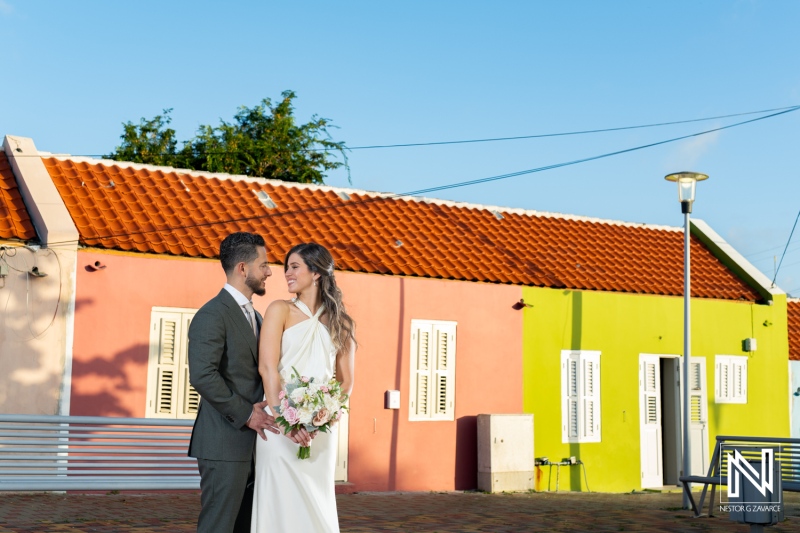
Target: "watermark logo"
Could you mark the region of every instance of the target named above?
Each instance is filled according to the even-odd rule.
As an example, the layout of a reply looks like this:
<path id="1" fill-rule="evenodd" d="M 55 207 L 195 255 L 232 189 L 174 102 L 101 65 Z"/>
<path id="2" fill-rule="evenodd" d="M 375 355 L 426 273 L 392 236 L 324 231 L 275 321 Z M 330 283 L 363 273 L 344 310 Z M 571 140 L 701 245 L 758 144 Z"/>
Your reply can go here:
<path id="1" fill-rule="evenodd" d="M 777 512 L 781 509 L 782 501 L 782 493 L 780 479 L 775 479 L 775 475 L 780 476 L 780 470 L 775 468 L 776 464 L 775 449 L 755 446 L 733 445 L 723 445 L 721 449 L 719 471 L 727 473 L 727 489 L 720 497 L 721 510 L 737 512 Z"/>
<path id="2" fill-rule="evenodd" d="M 736 498 L 738 503 L 760 503 L 754 502 L 739 501 L 744 495 L 742 489 L 743 476 L 763 497 L 767 498 L 767 492 L 773 493 L 774 450 L 767 448 L 761 448 L 760 474 L 740 452 L 740 448 L 735 448 L 732 453 L 725 453 L 727 462 L 728 482 L 727 492 L 729 499 Z"/>

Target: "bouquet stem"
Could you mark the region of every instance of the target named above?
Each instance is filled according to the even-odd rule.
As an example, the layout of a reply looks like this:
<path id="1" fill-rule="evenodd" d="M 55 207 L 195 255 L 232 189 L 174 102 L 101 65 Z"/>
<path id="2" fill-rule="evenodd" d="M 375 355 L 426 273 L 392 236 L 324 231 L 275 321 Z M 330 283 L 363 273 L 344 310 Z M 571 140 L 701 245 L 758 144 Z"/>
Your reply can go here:
<path id="1" fill-rule="evenodd" d="M 310 446 L 300 446 L 297 453 L 297 457 L 300 459 L 309 459 L 310 457 Z"/>

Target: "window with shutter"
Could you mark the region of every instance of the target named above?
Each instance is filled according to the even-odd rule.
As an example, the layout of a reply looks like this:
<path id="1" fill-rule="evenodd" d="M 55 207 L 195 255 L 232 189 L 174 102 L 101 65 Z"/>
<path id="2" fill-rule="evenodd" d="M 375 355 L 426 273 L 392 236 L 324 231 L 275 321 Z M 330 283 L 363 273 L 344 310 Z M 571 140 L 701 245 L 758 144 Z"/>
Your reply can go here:
<path id="1" fill-rule="evenodd" d="M 747 366 L 748 358 L 745 356 L 739 356 L 717 355 L 715 359 L 715 401 L 718 403 L 747 403 Z"/>
<path id="2" fill-rule="evenodd" d="M 454 399 L 456 339 L 456 322 L 419 320 L 411 321 L 411 355 L 410 359 L 411 373 L 409 397 L 409 420 L 454 420 Z"/>
<path id="3" fill-rule="evenodd" d="M 188 365 L 188 327 L 196 310 L 172 308 L 154 308 L 151 312 L 151 324 L 147 392 L 146 416 L 157 418 L 195 418 L 199 404 L 199 396 L 189 382 Z"/>
<path id="4" fill-rule="evenodd" d="M 562 369 L 562 442 L 600 442 L 601 429 L 600 386 L 600 352 L 594 351 L 572 351 L 566 350 L 561 353 Z"/>

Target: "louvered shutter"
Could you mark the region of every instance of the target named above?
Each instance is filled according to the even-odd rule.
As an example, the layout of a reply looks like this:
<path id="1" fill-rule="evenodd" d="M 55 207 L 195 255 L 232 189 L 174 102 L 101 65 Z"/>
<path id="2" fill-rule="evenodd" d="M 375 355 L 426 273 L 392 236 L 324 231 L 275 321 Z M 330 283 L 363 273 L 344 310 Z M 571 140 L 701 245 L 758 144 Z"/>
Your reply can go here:
<path id="1" fill-rule="evenodd" d="M 747 399 L 747 357 L 732 357 L 730 366 L 731 368 L 731 399 L 740 403 L 746 403 Z"/>
<path id="2" fill-rule="evenodd" d="M 562 401 L 562 442 L 600 442 L 600 375 L 599 360 L 600 352 L 590 351 L 572 351 L 564 350 L 561 355 Z"/>
<path id="3" fill-rule="evenodd" d="M 706 423 L 706 412 L 707 408 L 705 404 L 703 390 L 704 378 L 700 362 L 691 362 L 689 369 L 689 385 L 690 407 L 690 421 L 693 423 Z"/>
<path id="4" fill-rule="evenodd" d="M 657 366 L 658 362 L 657 358 L 652 358 L 655 360 L 647 360 L 642 363 L 643 367 L 643 373 L 644 411 L 645 409 L 643 422 L 648 425 L 654 425 L 659 424 L 659 387 L 656 381 L 658 372 Z"/>
<path id="5" fill-rule="evenodd" d="M 446 324 L 438 323 L 433 325 L 434 354 L 432 371 L 435 387 L 433 414 L 438 419 L 454 420 L 454 376 L 456 341 L 456 324 Z"/>
<path id="6" fill-rule="evenodd" d="M 431 365 L 433 326 L 420 321 L 412 320 L 411 331 L 411 362 L 412 371 L 410 391 L 410 418 L 415 419 L 428 418 L 431 413 Z"/>
<path id="7" fill-rule="evenodd" d="M 581 400 L 583 409 L 582 415 L 583 419 L 581 440 L 585 442 L 600 442 L 600 402 L 599 387 L 600 383 L 599 352 L 581 353 L 582 373 L 581 380 L 582 382 L 583 392 Z"/>
<path id="8" fill-rule="evenodd" d="M 182 400 L 181 405 L 181 409 L 178 418 L 195 418 L 199 409 L 200 396 L 191 384 L 189 377 L 188 352 L 188 334 L 190 323 L 195 313 L 182 313 L 183 331 L 181 357 L 181 368 L 182 378 L 180 383 Z"/>
<path id="9" fill-rule="evenodd" d="M 717 355 L 715 359 L 715 372 L 716 376 L 715 391 L 715 399 L 717 403 L 747 403 L 747 357 L 743 356 L 733 356 Z"/>
<path id="10" fill-rule="evenodd" d="M 162 312 L 153 312 L 151 316 L 150 357 L 150 368 L 152 377 L 150 382 L 147 414 L 154 417 L 165 418 L 174 418 L 176 414 L 180 373 L 181 315 L 180 313 Z"/>
<path id="11" fill-rule="evenodd" d="M 149 355 L 146 416 L 158 418 L 185 418 L 190 419 L 195 417 L 199 406 L 199 395 L 189 383 L 188 360 L 188 327 L 196 311 L 190 309 L 170 308 L 153 308 L 151 315 L 150 351 Z"/>
<path id="12" fill-rule="evenodd" d="M 562 441 L 567 442 L 579 438 L 579 370 L 580 358 L 579 353 L 562 352 Z"/>
<path id="13" fill-rule="evenodd" d="M 716 361 L 715 368 L 717 376 L 715 387 L 716 402 L 724 402 L 730 395 L 730 371 L 727 358 L 717 356 Z"/>
<path id="14" fill-rule="evenodd" d="M 427 420 L 454 420 L 454 403 L 456 340 L 456 322 L 419 320 L 414 318 L 411 322 L 411 346 L 410 363 L 411 371 L 409 393 L 409 419 L 418 421 Z"/>

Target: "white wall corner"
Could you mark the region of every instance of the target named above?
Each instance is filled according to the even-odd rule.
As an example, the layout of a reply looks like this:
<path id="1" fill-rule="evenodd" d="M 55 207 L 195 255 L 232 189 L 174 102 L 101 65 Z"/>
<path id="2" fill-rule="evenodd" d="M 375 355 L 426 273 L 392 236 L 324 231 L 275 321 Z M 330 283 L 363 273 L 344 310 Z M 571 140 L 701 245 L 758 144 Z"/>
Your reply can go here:
<path id="1" fill-rule="evenodd" d="M 61 247 L 77 249 L 79 233 L 32 140 L 28 137 L 4 136 L 3 147 L 17 181 L 22 197 L 42 245 L 47 246 L 57 245 Z"/>
<path id="2" fill-rule="evenodd" d="M 711 251 L 719 259 L 738 276 L 753 287 L 767 300 L 772 300 L 774 295 L 786 295 L 777 285 L 773 285 L 771 280 L 753 265 L 718 234 L 702 219 L 691 218 L 692 234 L 699 238 Z"/>

